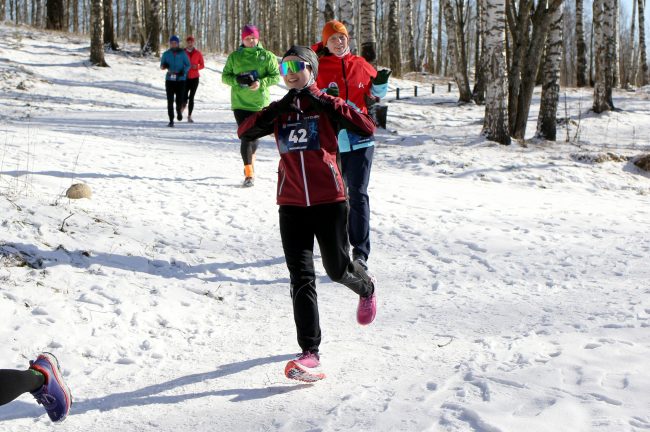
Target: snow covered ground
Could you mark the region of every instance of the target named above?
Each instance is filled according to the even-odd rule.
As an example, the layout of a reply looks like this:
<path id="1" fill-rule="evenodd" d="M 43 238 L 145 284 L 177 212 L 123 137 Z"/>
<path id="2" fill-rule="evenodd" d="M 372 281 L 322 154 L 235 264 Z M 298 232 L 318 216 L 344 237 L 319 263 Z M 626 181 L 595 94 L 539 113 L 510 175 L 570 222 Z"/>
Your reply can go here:
<path id="1" fill-rule="evenodd" d="M 642 431 L 650 429 L 650 177 L 624 158 L 650 150 L 650 104 L 647 93 L 617 92 L 614 99 L 621 111 L 596 116 L 589 113 L 590 92 L 570 90 L 562 98 L 560 116 L 568 118 L 570 142 L 499 146 L 479 139 L 483 107 L 455 105 L 457 94 L 443 92 L 389 103 L 389 131 L 380 131 L 371 187 L 373 253 L 369 264 L 379 280 L 379 310 L 376 322 L 364 329 L 355 324 L 356 297 L 328 280 L 318 263 L 320 304 L 324 338 L 321 350 L 327 379 L 314 385 L 291 382 L 283 377 L 284 362 L 297 352 L 286 271 L 281 247 L 274 194 L 278 156 L 272 139 L 261 140 L 255 188 L 241 189 L 242 169 L 227 88 L 220 83 L 224 57 L 209 56 L 198 93 L 194 124 L 167 128 L 162 74 L 156 60 L 108 53 L 108 69 L 87 66 L 88 41 L 60 34 L 0 26 L 0 149 L 0 368 L 24 368 L 39 350 L 57 354 L 75 399 L 71 414 L 59 431 L 137 431 Z M 51 423 L 29 395 L 0 408 L 0 431 L 49 431 Z M 69 185 L 81 180 L 93 188 L 92 200 L 70 201 L 62 196 Z M 608 152 L 621 161 L 592 162 Z M 537 112 L 534 106 L 528 133 L 533 135 Z M 415 83 L 395 80 L 403 89 Z M 558 132 L 564 142 L 566 125 Z"/>

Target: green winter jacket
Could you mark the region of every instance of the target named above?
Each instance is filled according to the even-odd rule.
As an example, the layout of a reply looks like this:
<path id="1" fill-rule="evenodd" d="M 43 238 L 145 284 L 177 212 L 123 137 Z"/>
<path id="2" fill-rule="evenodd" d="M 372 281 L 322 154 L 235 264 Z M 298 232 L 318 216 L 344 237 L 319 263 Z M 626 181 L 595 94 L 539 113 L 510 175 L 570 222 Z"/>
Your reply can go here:
<path id="1" fill-rule="evenodd" d="M 278 83 L 280 78 L 278 62 L 275 54 L 263 48 L 260 42 L 256 47 L 248 48 L 241 46 L 235 51 L 230 54 L 228 58 L 222 74 L 222 82 L 231 86 L 231 110 L 239 109 L 256 112 L 269 105 L 270 101 L 269 88 Z M 260 88 L 254 91 L 246 87 L 242 87 L 237 83 L 236 78 L 240 73 L 256 71 L 260 84 Z"/>

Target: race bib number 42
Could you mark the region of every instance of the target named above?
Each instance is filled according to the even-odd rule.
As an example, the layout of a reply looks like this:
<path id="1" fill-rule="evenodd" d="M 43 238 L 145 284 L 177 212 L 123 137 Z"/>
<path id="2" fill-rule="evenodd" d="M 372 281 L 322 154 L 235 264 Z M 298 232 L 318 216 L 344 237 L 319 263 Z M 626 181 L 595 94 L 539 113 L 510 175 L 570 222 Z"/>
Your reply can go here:
<path id="1" fill-rule="evenodd" d="M 292 122 L 281 124 L 278 131 L 278 140 L 280 153 L 285 153 L 294 151 L 315 150 L 320 150 L 318 130 L 318 117 L 305 118 Z"/>

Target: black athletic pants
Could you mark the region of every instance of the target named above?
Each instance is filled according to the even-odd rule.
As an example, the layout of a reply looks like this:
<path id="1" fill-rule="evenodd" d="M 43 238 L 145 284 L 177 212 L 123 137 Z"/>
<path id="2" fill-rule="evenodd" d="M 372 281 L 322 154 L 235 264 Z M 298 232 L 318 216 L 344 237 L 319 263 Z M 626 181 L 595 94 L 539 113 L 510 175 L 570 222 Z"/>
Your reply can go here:
<path id="1" fill-rule="evenodd" d="M 240 149 L 242 158 L 244 165 L 248 165 L 252 164 L 253 156 L 257 150 L 258 144 L 258 140 L 248 141 L 250 140 L 241 139 L 241 144 Z M 233 110 L 236 121 L 238 126 L 242 124 L 247 118 L 255 113 L 254 111 L 250 111 L 238 109 Z"/>
<path id="2" fill-rule="evenodd" d="M 168 114 L 170 122 L 173 122 L 174 118 L 174 98 L 176 103 L 176 112 L 180 112 L 184 103 L 185 89 L 185 81 L 175 81 L 167 80 L 165 85 L 167 98 L 167 102 Z"/>
<path id="3" fill-rule="evenodd" d="M 348 224 L 349 236 L 349 240 L 353 250 L 353 258 L 359 256 L 367 260 L 370 253 L 370 209 L 368 191 L 367 192 L 374 153 L 374 145 L 366 148 L 340 153 L 342 174 L 346 185 L 349 199 L 350 210 Z"/>
<path id="4" fill-rule="evenodd" d="M 32 392 L 37 390 L 44 385 L 45 379 L 43 375 L 32 370 L 21 371 L 17 370 L 10 370 L 2 369 L 0 372 L 0 405 L 6 404 L 12 401 L 24 393 L 28 392 Z"/>
<path id="5" fill-rule="evenodd" d="M 343 284 L 360 296 L 369 296 L 374 290 L 373 284 L 363 268 L 349 259 L 347 225 L 348 211 L 346 201 L 309 207 L 279 206 L 280 230 L 286 263 L 290 273 L 291 293 L 298 343 L 303 351 L 317 352 L 321 341 L 313 256 L 314 238 L 318 241 L 324 268 L 331 280 Z"/>
<path id="6" fill-rule="evenodd" d="M 186 80 L 186 98 L 185 100 L 188 105 L 188 114 L 190 117 L 193 111 L 194 103 L 194 99 L 197 89 L 199 85 L 199 77 L 195 78 Z"/>

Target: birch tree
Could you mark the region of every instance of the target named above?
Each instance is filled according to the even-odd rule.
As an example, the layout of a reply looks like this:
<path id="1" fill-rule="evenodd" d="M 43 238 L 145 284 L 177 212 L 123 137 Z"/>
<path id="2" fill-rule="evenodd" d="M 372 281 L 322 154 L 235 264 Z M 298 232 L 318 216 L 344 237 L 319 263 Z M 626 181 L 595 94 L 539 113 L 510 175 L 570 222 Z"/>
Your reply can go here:
<path id="1" fill-rule="evenodd" d="M 583 0 L 576 0 L 576 38 L 577 60 L 577 87 L 583 87 L 587 85 L 587 62 L 586 51 L 587 51 L 584 34 L 583 21 Z"/>
<path id="2" fill-rule="evenodd" d="M 593 7 L 593 21 L 594 43 L 595 67 L 595 80 L 593 102 L 593 111 L 599 113 L 614 109 L 612 95 L 612 91 L 614 83 L 614 70 L 615 66 L 614 62 L 612 46 L 616 37 L 614 33 L 615 26 L 616 12 L 611 1 L 606 0 L 594 0 Z"/>
<path id="3" fill-rule="evenodd" d="M 150 8 L 148 16 L 146 30 L 147 28 L 147 42 L 145 48 L 145 52 L 151 52 L 158 56 L 160 55 L 160 0 L 151 0 L 149 4 Z"/>
<path id="4" fill-rule="evenodd" d="M 108 46 L 113 50 L 117 50 L 118 46 L 115 35 L 114 26 L 113 0 L 103 0 L 103 15 L 104 13 L 103 21 L 104 29 L 103 40 L 104 44 Z"/>
<path id="5" fill-rule="evenodd" d="M 486 81 L 485 115 L 483 127 L 483 133 L 488 140 L 495 141 L 501 144 L 510 144 L 511 140 L 508 132 L 507 111 L 507 89 L 506 80 L 505 37 L 506 22 L 505 17 L 505 0 L 483 0 L 484 9 L 481 14 L 484 18 L 483 36 L 484 44 L 484 51 L 482 55 L 488 61 L 485 69 Z"/>
<path id="6" fill-rule="evenodd" d="M 552 141 L 556 141 L 556 119 L 560 86 L 559 82 L 560 78 L 560 69 L 562 57 L 563 35 L 563 11 L 561 7 L 553 12 L 549 31 L 547 39 L 545 60 L 543 64 L 543 83 L 540 109 L 537 126 L 537 137 Z"/>
<path id="7" fill-rule="evenodd" d="M 514 119 L 514 124 L 510 124 L 512 136 L 519 139 L 524 139 L 536 79 L 543 54 L 544 45 L 547 37 L 552 17 L 557 9 L 561 8 L 563 0 L 549 0 L 548 3 L 542 2 L 538 3 L 532 16 L 532 30 L 527 47 L 521 47 L 526 50 L 519 55 L 524 55 L 525 61 L 521 69 L 520 86 L 517 90 L 517 96 L 516 113 L 510 113 L 510 120 Z M 512 109 L 509 105 L 509 110 Z"/>
<path id="8" fill-rule="evenodd" d="M 417 70 L 415 49 L 415 45 L 413 27 L 413 2 L 408 0 L 404 4 L 405 33 L 406 37 L 406 46 L 407 56 L 409 60 L 409 70 L 413 71 Z"/>
<path id="9" fill-rule="evenodd" d="M 401 52 L 401 34 L 399 21 L 400 0 L 390 0 L 389 7 L 389 18 L 388 31 L 391 36 L 389 40 L 389 51 L 390 67 L 392 70 L 394 75 L 398 77 L 402 75 L 402 66 L 401 61 L 402 57 Z"/>
<path id="10" fill-rule="evenodd" d="M 445 3 L 443 7 L 446 25 L 448 50 L 450 53 L 450 62 L 454 79 L 459 89 L 459 102 L 471 102 L 472 95 L 470 90 L 465 46 L 463 36 L 462 20 L 462 15 L 455 16 L 451 2 L 455 0 L 439 0 Z"/>
<path id="11" fill-rule="evenodd" d="M 353 0 L 341 0 L 339 9 L 340 13 L 340 20 L 345 26 L 348 32 L 349 36 L 349 44 L 350 50 L 354 53 L 356 53 L 357 45 L 355 34 Z"/>
<path id="12" fill-rule="evenodd" d="M 435 69 L 435 61 L 433 45 L 433 0 L 425 0 L 426 4 L 425 9 L 425 33 L 423 53 L 424 53 L 424 65 L 426 70 L 433 73 Z"/>
<path id="13" fill-rule="evenodd" d="M 648 84 L 648 67 L 646 50 L 645 31 L 645 23 L 644 14 L 645 4 L 645 0 L 638 0 L 638 8 L 639 30 L 639 40 L 640 62 L 641 72 L 640 83 L 643 87 Z"/>
<path id="14" fill-rule="evenodd" d="M 443 15 L 443 6 L 444 0 L 438 0 L 439 4 L 438 13 L 438 26 L 436 48 L 436 53 L 435 74 L 440 75 L 442 71 L 443 66 L 442 53 L 442 39 Z"/>
<path id="15" fill-rule="evenodd" d="M 373 63 L 376 61 L 377 55 L 376 48 L 377 44 L 376 37 L 376 0 L 361 0 L 359 13 L 361 26 L 360 27 L 361 57 L 362 55 L 368 62 Z"/>
<path id="16" fill-rule="evenodd" d="M 485 102 L 485 97 L 487 74 L 487 69 L 489 66 L 489 58 L 485 44 L 485 34 L 487 31 L 487 10 L 486 0 L 476 0 L 477 10 L 476 24 L 475 71 L 475 85 L 472 91 L 472 97 L 475 103 L 482 104 Z M 500 12 L 503 16 L 504 22 L 504 39 L 505 37 L 505 0 L 504 1 L 504 9 Z M 504 71 L 508 68 L 504 63 Z M 505 50 L 505 45 L 502 46 Z"/>
<path id="17" fill-rule="evenodd" d="M 90 28 L 91 32 L 90 49 L 90 61 L 93 65 L 105 67 L 108 66 L 104 58 L 104 50 L 103 37 L 104 25 L 103 21 L 104 15 L 103 4 L 102 0 L 92 0 L 90 15 L 90 19 L 91 23 Z"/>

